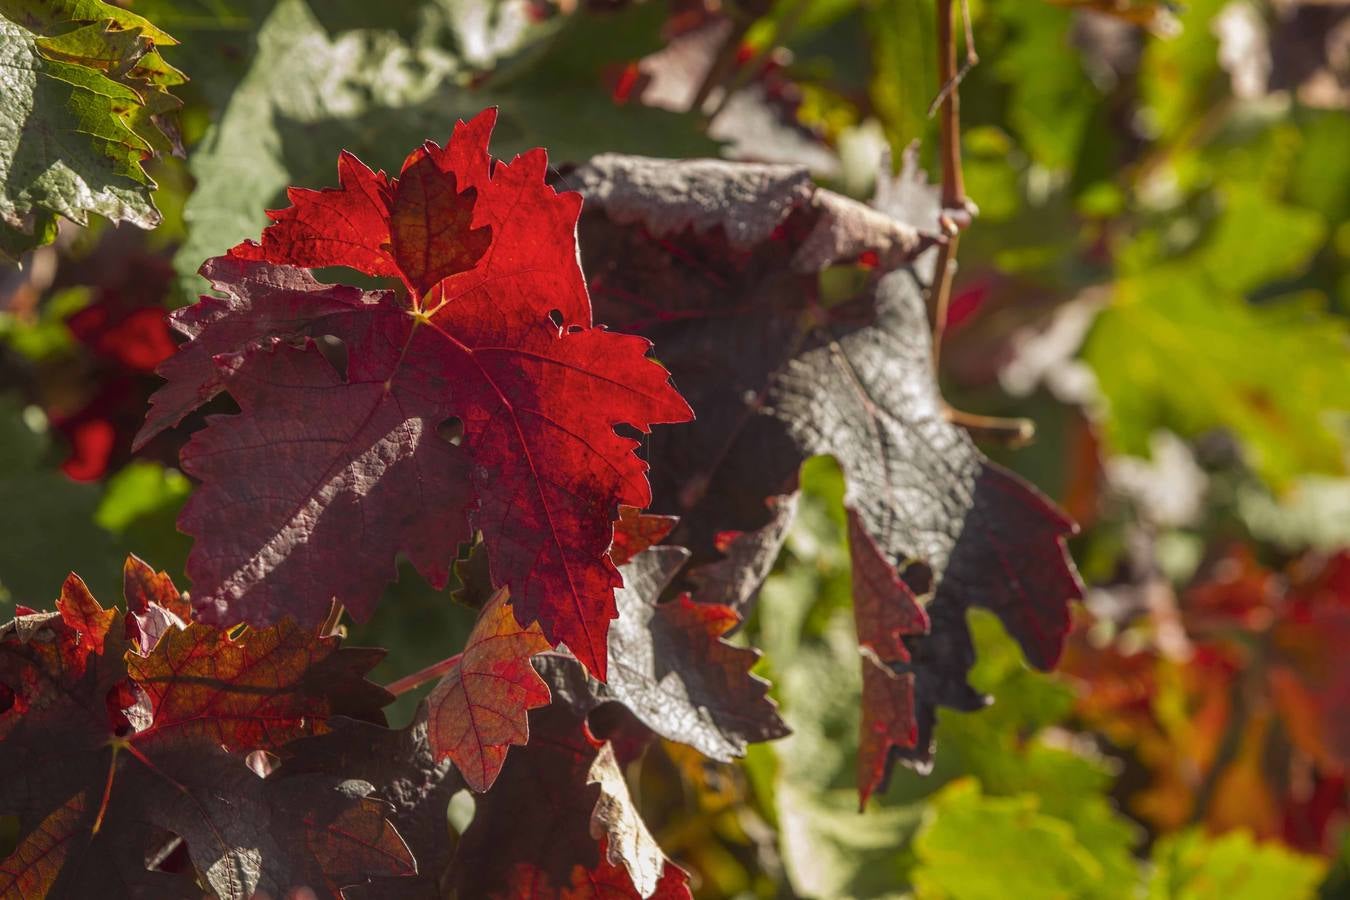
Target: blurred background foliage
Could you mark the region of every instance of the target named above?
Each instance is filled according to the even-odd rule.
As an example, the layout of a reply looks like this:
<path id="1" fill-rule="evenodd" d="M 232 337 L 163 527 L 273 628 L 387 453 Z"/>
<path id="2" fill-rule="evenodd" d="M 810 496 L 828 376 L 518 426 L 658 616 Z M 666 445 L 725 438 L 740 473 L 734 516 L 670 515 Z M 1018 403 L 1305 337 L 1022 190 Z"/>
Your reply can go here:
<path id="1" fill-rule="evenodd" d="M 652 830 L 705 897 L 1289 898 L 1350 896 L 1346 769 L 1350 752 L 1350 479 L 1346 478 L 1350 286 L 1350 3 L 1325 0 L 969 0 L 978 62 L 961 83 L 966 187 L 981 213 L 965 238 L 940 361 L 948 400 L 970 412 L 1033 418 L 1038 434 L 1030 446 L 985 448 L 1061 502 L 1084 527 L 1072 546 L 1090 589 L 1060 673 L 1032 673 L 992 616 L 972 614 L 980 658 L 971 680 L 993 703 L 979 714 L 942 712 L 936 769 L 925 777 L 905 770 L 860 815 L 854 785 L 860 687 L 838 469 L 827 459 L 807 464 L 802 511 L 743 637 L 758 648 L 793 736 L 753 750 L 742 766 L 714 765 L 673 744 L 649 753 L 631 776 Z M 456 118 L 498 104 L 497 155 L 543 144 L 557 167 L 606 151 L 802 163 L 823 183 L 864 199 L 912 141 L 933 171 L 934 0 L 384 0 L 122 0 L 176 39 L 144 82 L 168 86 L 184 105 L 164 132 L 122 122 L 160 154 L 147 164 L 160 226 L 147 232 L 94 217 L 54 233 L 54 211 L 29 216 L 7 250 L 55 237 L 0 273 L 0 600 L 45 607 L 73 568 L 103 597 L 117 597 L 121 557 L 130 550 L 180 577 L 188 546 L 172 524 L 193 485 L 174 468 L 178 447 L 200 419 L 130 455 L 156 366 L 175 346 L 163 316 L 205 288 L 197 265 L 260 230 L 287 185 L 327 186 L 340 147 L 387 169 L 422 138 L 444 140 Z M 473 616 L 405 568 L 372 621 L 353 628 L 355 638 L 392 650 L 378 674 L 389 681 L 458 650 Z M 41 4 L 2 0 L 7 29 Z M 26 52 L 49 66 L 52 50 L 30 34 Z M 140 196 L 132 222 L 156 218 Z"/>

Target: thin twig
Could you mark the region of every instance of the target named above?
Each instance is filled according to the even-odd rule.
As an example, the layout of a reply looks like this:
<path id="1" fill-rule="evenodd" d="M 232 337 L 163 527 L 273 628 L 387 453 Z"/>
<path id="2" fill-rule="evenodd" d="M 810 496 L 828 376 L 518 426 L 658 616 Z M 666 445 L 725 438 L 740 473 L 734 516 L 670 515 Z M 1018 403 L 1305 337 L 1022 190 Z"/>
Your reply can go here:
<path id="1" fill-rule="evenodd" d="M 973 29 L 969 12 L 968 0 L 962 0 L 961 9 L 964 26 L 965 46 L 965 59 L 960 68 L 951 78 L 943 82 L 939 91 L 930 105 L 927 114 L 929 118 L 933 117 L 949 94 L 957 88 L 966 76 L 980 61 L 974 45 Z"/>

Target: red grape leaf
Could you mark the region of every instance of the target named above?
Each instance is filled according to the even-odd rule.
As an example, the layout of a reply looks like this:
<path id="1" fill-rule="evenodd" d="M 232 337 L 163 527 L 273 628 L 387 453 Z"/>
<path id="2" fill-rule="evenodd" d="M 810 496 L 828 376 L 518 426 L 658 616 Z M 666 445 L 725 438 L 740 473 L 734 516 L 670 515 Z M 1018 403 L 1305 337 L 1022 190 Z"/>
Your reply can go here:
<path id="1" fill-rule="evenodd" d="M 1350 700 L 1350 663 L 1344 650 L 1350 643 L 1350 550 L 1341 550 L 1323 562 L 1308 559 L 1293 580 L 1284 614 L 1272 631 L 1274 663 L 1269 677 L 1277 708 L 1294 740 L 1329 772 L 1343 771 L 1350 766 L 1350 726 L 1343 713 Z"/>
<path id="2" fill-rule="evenodd" d="M 1140 818 L 1162 829 L 1202 820 L 1212 829 L 1242 827 L 1267 835 L 1282 832 L 1285 843 L 1312 852 L 1330 852 L 1336 841 L 1336 822 L 1348 807 L 1344 773 L 1350 758 L 1350 732 L 1343 713 L 1350 690 L 1350 669 L 1344 649 L 1350 638 L 1350 552 L 1308 553 L 1279 570 L 1266 569 L 1248 546 L 1235 545 L 1205 564 L 1198 579 L 1181 594 L 1179 608 L 1152 609 L 1148 628 L 1141 627 L 1142 604 L 1120 603 L 1101 608 L 1110 629 L 1086 617 L 1075 630 L 1062 667 L 1078 683 L 1076 715 L 1139 761 L 1141 774 L 1127 803 Z M 1170 709 L 1191 709 L 1186 730 L 1179 733 L 1164 713 Z M 1100 635 L 1115 633 L 1116 641 L 1101 646 Z"/>
<path id="3" fill-rule="evenodd" d="M 185 841 L 192 867 L 219 897 L 246 900 L 262 890 L 279 897 L 302 885 L 329 895 L 376 875 L 411 874 L 415 864 L 369 788 L 330 774 L 282 772 L 263 779 L 248 766 L 244 756 L 251 750 L 279 751 L 291 739 L 324 731 L 329 717 L 341 711 L 377 719 L 389 695 L 362 677 L 379 656 L 338 647 L 338 639 L 302 635 L 292 624 L 233 638 L 199 623 L 180 626 L 143 587 L 151 585 L 174 603 L 182 603 L 172 585 L 135 559 L 127 565 L 128 583 L 139 595 L 128 601 L 154 620 L 171 623 L 156 642 L 133 620 L 99 605 L 76 576 L 67 579 L 56 613 L 25 613 L 0 629 L 0 691 L 8 700 L 0 714 L 0 764 L 24 776 L 0 781 L 0 810 L 19 819 L 19 844 L 0 868 L 0 884 L 9 883 L 25 897 L 200 896 L 191 879 L 146 869 L 154 832 Z"/>
<path id="4" fill-rule="evenodd" d="M 103 654 L 104 644 L 115 616 L 115 610 L 104 610 L 97 602 L 81 579 L 73 574 L 66 579 L 56 603 L 56 608 L 64 624 L 68 626 L 76 637 L 74 646 L 69 649 L 72 660 L 87 659 L 89 654 Z"/>
<path id="5" fill-rule="evenodd" d="M 556 704 L 530 713 L 531 742 L 510 756 L 491 791 L 477 799 L 473 821 L 461 837 L 450 875 L 458 896 L 492 898 L 593 898 L 690 897 L 685 873 L 664 857 L 637 814 L 610 745 L 597 742 L 588 734 L 583 720 Z"/>
<path id="6" fill-rule="evenodd" d="M 890 766 L 891 749 L 912 750 L 918 742 L 913 673 L 902 670 L 912 661 L 904 640 L 929 632 L 929 619 L 911 590 L 865 530 L 856 512 L 848 511 L 848 531 L 852 568 L 854 612 L 863 670 L 862 718 L 858 765 L 858 785 L 863 805 L 874 790 L 884 785 Z"/>
<path id="7" fill-rule="evenodd" d="M 947 421 L 935 377 L 917 255 L 930 243 L 918 229 L 812 185 L 803 169 L 700 161 L 673 162 L 607 155 L 595 158 L 567 179 L 588 197 L 580 225 L 582 254 L 599 317 L 652 338 L 698 416 L 696 424 L 660 431 L 652 437 L 654 511 L 681 516 L 671 541 L 691 548 L 698 564 L 720 559 L 719 546 L 741 553 L 749 574 L 740 578 L 725 566 L 691 578 L 704 598 L 725 586 L 731 602 L 745 602 L 785 532 L 781 497 L 795 493 L 800 465 L 814 455 L 834 456 L 847 478 L 845 502 L 888 566 L 925 602 L 932 632 L 904 639 L 912 660 L 887 662 L 897 674 L 913 673 L 915 746 L 903 749 L 910 728 L 897 728 L 891 754 L 926 764 L 936 704 L 980 705 L 964 678 L 973 658 L 964 612 L 975 604 L 995 610 L 1036 667 L 1054 666 L 1068 626 L 1068 605 L 1082 590 L 1063 542 L 1074 525 L 1028 484 L 984 459 L 964 432 Z M 727 530 L 747 533 L 727 541 Z"/>
<path id="8" fill-rule="evenodd" d="M 129 555 L 123 567 L 124 597 L 127 605 L 126 626 L 127 636 L 142 655 L 149 655 L 165 633 L 171 629 L 184 628 L 191 619 L 191 606 L 187 598 L 179 592 L 169 576 L 163 571 L 157 573 L 146 563 L 134 555 Z"/>
<path id="9" fill-rule="evenodd" d="M 438 756 L 452 759 L 470 788 L 480 793 L 489 789 L 499 773 L 510 745 L 524 745 L 529 739 L 527 711 L 550 703 L 549 688 L 530 664 L 530 657 L 551 646 L 536 623 L 522 629 L 507 605 L 505 591 L 500 589 L 484 606 L 455 667 L 440 681 L 428 696 L 430 745 Z"/>
<path id="10" fill-rule="evenodd" d="M 368 616 L 383 586 L 392 578 L 395 555 L 402 550 L 433 585 L 444 586 L 458 543 L 469 536 L 467 520 L 469 461 L 435 432 L 442 417 L 410 378 L 394 382 L 394 391 L 386 391 L 383 378 L 345 382 L 312 342 L 300 349 L 278 343 L 233 356 L 229 388 L 241 411 L 238 416 L 214 417 L 183 448 L 182 469 L 203 482 L 184 507 L 179 528 L 198 538 L 187 561 L 197 617 L 223 626 L 241 618 L 256 625 L 289 614 L 308 624 L 324 621 L 336 596 L 358 620 Z M 342 408 L 317 417 L 316 412 L 339 402 Z"/>
<path id="11" fill-rule="evenodd" d="M 235 352 L 272 335 L 327 334 L 326 323 L 331 319 L 362 314 L 373 298 L 352 287 L 321 284 L 303 269 L 262 265 L 230 257 L 219 257 L 207 261 L 200 270 L 221 296 L 202 296 L 196 304 L 173 312 L 169 320 L 176 330 L 190 339 L 155 370 L 166 381 L 152 396 L 144 424 L 134 441 L 137 451 L 158 434 L 180 423 L 187 415 L 224 391 L 224 371 L 217 365 L 215 357 Z"/>
<path id="12" fill-rule="evenodd" d="M 270 629 L 249 629 L 234 639 L 227 632 L 197 623 L 167 632 L 151 654 L 127 657 L 128 674 L 150 702 L 154 719 L 138 737 L 142 740 L 172 736 L 175 740 L 200 740 L 241 752 L 262 749 L 272 750 L 289 740 L 323 729 L 327 716 L 344 715 L 383 720 L 380 710 L 392 697 L 364 677 L 380 660 L 384 651 L 338 647 L 337 637 L 317 638 L 288 620 Z"/>
<path id="13" fill-rule="evenodd" d="M 85 794 L 77 794 L 52 812 L 25 838 L 21 840 L 11 856 L 0 862 L 0 896 L 8 898 L 44 898 L 57 879 L 73 847 L 66 837 L 74 832 L 85 814 Z"/>
<path id="14" fill-rule="evenodd" d="M 670 516 L 647 515 L 632 507 L 621 505 L 610 550 L 610 556 L 615 565 L 622 566 L 644 550 L 662 542 L 678 523 L 677 518 Z"/>
<path id="15" fill-rule="evenodd" d="M 481 530 L 494 586 L 509 588 L 512 608 L 522 626 L 537 621 L 551 643 L 564 642 L 598 677 L 605 677 L 604 642 L 619 576 L 607 553 L 619 504 L 646 507 L 651 493 L 635 441 L 614 431 L 621 424 L 646 433 L 654 423 L 686 421 L 691 414 L 661 366 L 646 357 L 649 341 L 596 328 L 576 255 L 575 228 L 581 197 L 546 185 L 547 158 L 541 149 L 495 164 L 486 151 L 494 110 L 458 125 L 446 149 L 429 142 L 409 156 L 398 179 L 372 174 L 351 157 L 344 158 L 341 190 L 295 193 L 293 209 L 275 214 L 260 244 L 245 243 L 202 269 L 227 299 L 208 298 L 173 320 L 192 340 L 160 370 L 168 379 L 144 432 L 150 435 L 225 388 L 240 405 L 240 416 L 214 418 L 183 450 L 183 468 L 204 482 L 183 513 L 182 528 L 198 539 L 188 563 L 197 615 L 214 624 L 269 624 L 286 614 L 317 623 L 337 598 L 360 620 L 368 616 L 401 550 L 434 585 L 444 585 L 458 546 Z M 277 265 L 345 265 L 373 275 L 399 274 L 406 291 L 365 294 L 327 286 Z M 306 339 L 315 336 L 336 338 L 345 348 L 346 372 L 337 372 Z"/>
<path id="16" fill-rule="evenodd" d="M 286 195 L 292 206 L 282 210 L 269 210 L 268 215 L 274 224 L 265 229 L 259 247 L 238 247 L 232 255 L 256 259 L 281 259 L 295 266 L 312 267 L 345 266 L 373 276 L 399 277 L 399 268 L 391 253 L 390 210 L 394 192 L 390 179 L 383 172 L 374 173 L 351 153 L 342 150 L 338 159 L 339 188 L 318 190 L 289 188 Z"/>
<path id="17" fill-rule="evenodd" d="M 688 551 L 676 546 L 651 547 L 621 568 L 626 586 L 618 592 L 620 616 L 609 633 L 610 678 L 605 684 L 587 677 L 574 661 L 559 654 L 542 654 L 536 663 L 547 676 L 556 696 L 580 716 L 611 700 L 622 704 L 645 726 L 665 738 L 691 746 L 708 757 L 725 763 L 745 755 L 747 744 L 775 739 L 789 733 L 768 693 L 768 684 L 750 672 L 759 657 L 758 651 L 730 644 L 721 636 L 741 622 L 734 610 L 721 604 L 697 603 L 684 594 L 665 604 L 657 601 L 688 558 Z"/>

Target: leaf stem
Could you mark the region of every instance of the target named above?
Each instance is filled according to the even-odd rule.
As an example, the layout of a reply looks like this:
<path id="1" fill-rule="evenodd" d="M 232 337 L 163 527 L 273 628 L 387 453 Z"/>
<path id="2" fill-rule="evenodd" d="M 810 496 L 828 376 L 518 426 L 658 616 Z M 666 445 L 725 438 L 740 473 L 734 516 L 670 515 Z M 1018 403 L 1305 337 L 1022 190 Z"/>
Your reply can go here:
<path id="1" fill-rule="evenodd" d="M 116 771 L 118 754 L 124 743 L 119 740 L 110 743 L 111 751 L 107 776 L 99 807 L 91 831 L 91 835 L 97 835 L 101 828 L 110 803 L 111 792 Z"/>
<path id="2" fill-rule="evenodd" d="M 1013 448 L 1024 446 L 1032 441 L 1035 434 L 1035 423 L 1030 419 L 1023 417 L 1001 417 L 987 416 L 963 411 L 948 407 L 945 412 L 948 421 L 963 428 L 976 439 L 986 439 Z"/>
<path id="3" fill-rule="evenodd" d="M 462 652 L 434 663 L 404 677 L 398 679 L 385 686 L 386 690 L 395 696 L 399 696 L 427 682 L 444 676 L 460 662 Z"/>

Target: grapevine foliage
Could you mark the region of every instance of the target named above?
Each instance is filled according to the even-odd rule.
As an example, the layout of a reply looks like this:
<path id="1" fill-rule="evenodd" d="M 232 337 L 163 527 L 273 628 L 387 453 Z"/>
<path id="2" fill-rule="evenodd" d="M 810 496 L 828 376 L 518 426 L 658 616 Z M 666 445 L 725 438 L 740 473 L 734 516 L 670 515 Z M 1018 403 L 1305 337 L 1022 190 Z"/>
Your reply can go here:
<path id="1" fill-rule="evenodd" d="M 67 580 L 51 614 L 24 610 L 0 632 L 0 680 L 4 686 L 0 752 L 8 770 L 25 776 L 6 779 L 0 807 L 19 818 L 21 840 L 0 875 L 4 896 L 192 896 L 195 873 L 217 896 L 244 900 L 263 890 L 279 896 L 296 884 L 334 892 L 379 875 L 410 875 L 416 863 L 369 786 L 329 771 L 261 777 L 249 754 L 278 754 L 300 737 L 325 732 L 339 714 L 380 721 L 388 694 L 363 678 L 380 653 L 340 647 L 340 641 L 288 623 L 236 636 L 185 618 L 189 610 L 168 578 L 132 556 L 125 565 L 126 612 L 102 607 L 76 575 Z M 180 844 L 186 847 L 188 866 L 162 867 Z"/>
<path id="2" fill-rule="evenodd" d="M 0 899 L 617 898 L 845 897 L 1330 898 L 1350 892 L 1350 487 L 1346 435 L 1350 189 L 1350 5 L 1316 0 L 763 1 L 559 0 L 0 0 L 0 816 Z"/>
<path id="3" fill-rule="evenodd" d="M 602 157 L 551 182 L 543 150 L 499 162 L 487 153 L 494 111 L 458 124 L 445 148 L 428 141 L 391 178 L 342 153 L 336 189 L 293 191 L 266 231 L 201 267 L 218 293 L 170 317 L 187 342 L 164 363 L 139 446 L 225 393 L 239 412 L 211 415 L 181 451 L 184 470 L 200 481 L 179 522 L 196 541 L 188 560 L 191 600 L 136 559 L 127 562 L 126 613 L 103 609 L 73 575 L 52 614 L 23 612 L 4 632 L 4 754 L 31 777 L 6 789 L 4 808 L 19 814 L 24 837 L 4 873 L 23 895 L 78 895 L 108 865 L 127 894 L 205 886 L 221 897 L 281 896 L 298 887 L 381 896 L 457 890 L 460 896 L 689 896 L 687 877 L 657 846 L 630 798 L 621 767 L 657 736 L 724 763 L 788 732 L 754 667 L 759 653 L 731 641 L 791 522 L 798 468 L 811 456 L 833 455 L 844 468 L 864 688 L 858 786 L 864 803 L 899 759 L 928 764 L 936 706 L 983 704 L 964 678 L 974 656 L 963 613 L 976 604 L 994 610 L 1037 667 L 1056 663 L 1079 585 L 1062 541 L 1073 525 L 1028 485 L 988 461 L 942 416 L 921 301 L 933 231 L 904 209 L 887 214 L 818 188 L 797 168 Z M 333 612 L 368 617 L 402 553 L 438 588 L 474 541 L 477 566 L 458 566 L 463 597 L 481 602 L 474 629 L 407 730 L 383 728 L 384 691 L 362 679 L 378 655 L 339 646 Z M 452 855 L 437 810 L 463 787 L 483 796 Z M 312 270 L 338 266 L 384 282 L 376 291 L 320 282 Z M 827 290 L 826 272 L 852 271 L 845 294 Z M 70 855 L 68 836 L 81 834 L 98 855 Z M 136 855 L 148 823 L 160 853 Z M 606 326 L 594 324 L 583 264 Z"/>

